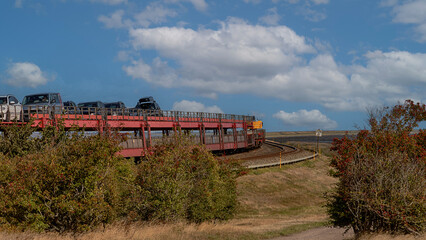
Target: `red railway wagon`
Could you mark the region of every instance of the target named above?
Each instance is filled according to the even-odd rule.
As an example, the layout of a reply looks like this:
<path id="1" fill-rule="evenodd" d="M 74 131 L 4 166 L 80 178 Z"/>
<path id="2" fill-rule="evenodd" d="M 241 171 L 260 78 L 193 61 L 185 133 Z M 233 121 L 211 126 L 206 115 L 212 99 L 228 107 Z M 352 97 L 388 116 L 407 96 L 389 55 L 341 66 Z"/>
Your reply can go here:
<path id="1" fill-rule="evenodd" d="M 27 114 L 33 119 L 32 127 L 41 129 L 47 126 L 54 125 L 58 122 L 62 122 L 67 130 L 76 126 L 83 128 L 87 131 L 94 131 L 101 132 L 107 129 L 116 129 L 120 131 L 128 133 L 128 140 L 120 144 L 123 148 L 119 154 L 125 157 L 137 157 L 142 155 L 142 151 L 158 144 L 160 138 L 180 130 L 190 132 L 195 142 L 203 144 L 212 151 L 237 149 L 258 147 L 264 143 L 265 138 L 265 134 L 260 121 L 256 121 L 254 116 L 213 113 L 168 111 L 153 111 L 137 109 L 122 109 L 113 113 L 108 113 L 108 111 L 97 109 L 91 109 L 83 110 L 76 108 L 66 108 L 61 110 L 62 114 L 56 114 L 58 111 L 50 107 L 29 109 Z M 0 125 L 6 125 L 11 124 L 10 122 L 1 122 Z"/>

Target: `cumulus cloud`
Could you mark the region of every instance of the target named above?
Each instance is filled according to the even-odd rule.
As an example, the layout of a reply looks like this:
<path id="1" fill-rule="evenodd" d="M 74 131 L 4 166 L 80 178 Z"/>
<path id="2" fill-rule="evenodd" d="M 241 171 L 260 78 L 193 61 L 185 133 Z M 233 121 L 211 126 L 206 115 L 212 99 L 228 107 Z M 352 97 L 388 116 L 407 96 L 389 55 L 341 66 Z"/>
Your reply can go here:
<path id="1" fill-rule="evenodd" d="M 46 84 L 49 80 L 53 80 L 54 76 L 50 76 L 46 73 L 41 71 L 41 69 L 36 65 L 32 63 L 26 62 L 16 63 L 12 64 L 6 72 L 10 76 L 5 81 L 5 83 L 12 86 L 21 87 L 32 87 L 34 88 Z"/>
<path id="2" fill-rule="evenodd" d="M 208 5 L 204 0 L 187 0 L 192 3 L 197 10 L 201 11 L 205 11 L 207 9 Z"/>
<path id="3" fill-rule="evenodd" d="M 132 46 L 136 51 L 155 50 L 161 55 L 151 63 L 145 63 L 142 59 L 134 61 L 123 68 L 129 76 L 162 86 L 171 87 L 185 87 L 193 90 L 201 95 L 214 98 L 219 94 L 247 93 L 267 97 L 273 97 L 290 101 L 315 102 L 333 110 L 364 110 L 368 107 L 381 103 L 392 104 L 395 100 L 414 99 L 424 99 L 424 91 L 426 84 L 426 54 L 397 51 L 387 52 L 373 51 L 365 54 L 364 59 L 366 64 L 345 66 L 336 62 L 333 56 L 325 52 L 320 52 L 304 38 L 285 26 L 267 26 L 251 25 L 237 19 L 229 19 L 216 30 L 203 28 L 196 30 L 180 27 L 166 27 L 133 29 L 129 31 Z M 173 67 L 169 66 L 168 60 L 173 61 Z"/>
<path id="4" fill-rule="evenodd" d="M 123 20 L 124 12 L 124 10 L 117 10 L 109 16 L 102 15 L 98 17 L 98 21 L 102 22 L 105 26 L 107 28 L 120 28 L 129 27 L 133 24 L 128 20 Z"/>
<path id="5" fill-rule="evenodd" d="M 148 65 L 141 60 L 137 61 L 133 61 L 132 65 L 123 67 L 123 70 L 130 76 L 135 79 L 143 79 L 148 82 L 165 87 L 170 87 L 174 86 L 177 79 L 177 76 L 174 69 L 170 68 L 167 64 L 167 62 L 163 61 L 159 58 L 155 58 L 152 65 Z"/>
<path id="6" fill-rule="evenodd" d="M 277 8 L 275 6 L 274 8 L 268 9 L 268 11 L 267 15 L 264 16 L 259 19 L 259 21 L 265 24 L 270 25 L 277 25 L 281 17 L 277 12 Z"/>
<path id="7" fill-rule="evenodd" d="M 125 14 L 124 10 L 118 10 L 113 13 L 109 16 L 102 15 L 98 17 L 98 21 L 102 22 L 106 28 L 122 28 L 143 27 L 145 28 L 150 26 L 153 24 L 158 24 L 166 22 L 169 17 L 174 17 L 178 14 L 174 10 L 167 8 L 160 4 L 155 2 L 148 5 L 145 9 L 140 12 L 133 15 L 132 19 L 128 18 L 125 18 Z"/>
<path id="8" fill-rule="evenodd" d="M 197 112 L 201 112 L 218 113 L 223 113 L 223 112 L 219 107 L 215 105 L 211 106 L 206 106 L 203 104 L 195 101 L 182 100 L 182 101 L 173 103 L 173 107 L 172 110 L 177 111 Z"/>
<path id="9" fill-rule="evenodd" d="M 426 42 L 426 1 L 422 0 L 405 1 L 400 4 L 396 1 L 387 1 L 382 2 L 383 6 L 393 7 L 393 14 L 394 16 L 393 21 L 397 23 L 410 24 L 415 25 L 414 29 L 418 35 L 417 38 L 420 42 Z"/>
<path id="10" fill-rule="evenodd" d="M 328 118 L 327 116 L 323 114 L 318 110 L 315 109 L 310 111 L 302 109 L 296 112 L 288 113 L 282 110 L 274 114 L 273 117 L 282 120 L 283 124 L 297 127 L 305 127 L 313 129 L 324 129 L 328 130 L 337 128 L 337 122 Z"/>
<path id="11" fill-rule="evenodd" d="M 252 82 L 273 76 L 278 71 L 286 71 L 302 60 L 297 54 L 311 53 L 315 52 L 314 48 L 306 43 L 304 38 L 298 35 L 292 30 L 284 26 L 274 27 L 253 26 L 242 22 L 232 20 L 222 24 L 221 28 L 217 30 L 201 29 L 197 31 L 191 29 L 171 27 L 165 27 L 145 29 L 134 29 L 130 30 L 131 41 L 134 48 L 138 50 L 150 49 L 157 50 L 162 57 L 173 59 L 181 66 L 178 73 L 181 78 L 179 84 L 191 86 L 199 90 L 232 92 L 239 91 L 245 92 L 249 86 L 244 87 L 239 83 Z M 217 89 L 217 83 L 226 82 L 221 86 L 229 87 Z M 239 86 L 231 86 L 235 83 Z"/>
<path id="12" fill-rule="evenodd" d="M 148 27 L 151 23 L 157 24 L 162 23 L 166 21 L 168 17 L 175 17 L 177 14 L 174 10 L 166 8 L 159 4 L 155 3 L 148 5 L 145 10 L 135 15 L 135 20 L 137 25 L 144 27 Z"/>

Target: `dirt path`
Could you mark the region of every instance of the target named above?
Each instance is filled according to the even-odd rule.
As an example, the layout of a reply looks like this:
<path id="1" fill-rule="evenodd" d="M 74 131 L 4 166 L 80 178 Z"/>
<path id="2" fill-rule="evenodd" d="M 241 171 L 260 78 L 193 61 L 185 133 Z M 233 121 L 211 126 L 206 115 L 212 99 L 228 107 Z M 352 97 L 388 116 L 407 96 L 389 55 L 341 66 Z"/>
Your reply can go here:
<path id="1" fill-rule="evenodd" d="M 351 230 L 345 233 L 345 229 L 339 228 L 319 227 L 321 228 L 316 228 L 312 229 L 299 233 L 288 236 L 275 238 L 271 239 L 272 240 L 327 240 L 347 240 L 354 239 L 354 234 Z"/>

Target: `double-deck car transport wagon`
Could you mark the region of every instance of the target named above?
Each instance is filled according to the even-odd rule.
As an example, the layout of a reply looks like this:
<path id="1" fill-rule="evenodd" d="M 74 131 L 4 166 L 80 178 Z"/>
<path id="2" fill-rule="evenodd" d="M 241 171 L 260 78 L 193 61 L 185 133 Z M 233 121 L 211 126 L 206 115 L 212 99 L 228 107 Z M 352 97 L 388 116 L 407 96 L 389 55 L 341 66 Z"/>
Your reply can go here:
<path id="1" fill-rule="evenodd" d="M 147 149 L 159 143 L 161 138 L 179 130 L 190 132 L 194 141 L 204 145 L 212 151 L 223 150 L 232 150 L 258 147 L 264 143 L 265 137 L 265 132 L 262 128 L 262 121 L 256 121 L 254 116 L 198 112 L 167 111 L 161 110 L 157 102 L 151 97 L 140 98 L 134 108 L 126 108 L 123 102 L 105 103 L 99 101 L 87 102 L 76 104 L 71 101 L 63 103 L 59 93 L 43 93 L 25 96 L 22 104 L 12 95 L 0 96 L 1 105 L 0 120 L 0 127 L 12 124 L 27 124 L 31 121 L 32 126 L 39 129 L 61 122 L 67 130 L 77 126 L 83 128 L 87 131 L 100 132 L 110 129 L 116 129 L 128 135 L 127 141 L 121 143 L 122 149 L 120 154 L 126 157 L 138 157 Z"/>

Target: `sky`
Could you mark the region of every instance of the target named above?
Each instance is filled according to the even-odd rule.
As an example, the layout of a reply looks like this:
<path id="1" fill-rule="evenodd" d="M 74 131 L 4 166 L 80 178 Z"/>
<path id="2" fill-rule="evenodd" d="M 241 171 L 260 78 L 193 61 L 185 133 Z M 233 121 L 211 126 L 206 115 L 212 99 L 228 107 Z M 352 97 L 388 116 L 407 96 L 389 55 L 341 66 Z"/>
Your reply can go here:
<path id="1" fill-rule="evenodd" d="M 163 110 L 214 112 L 243 115 L 253 115 L 262 120 L 267 131 L 326 130 L 350 130 L 365 127 L 368 110 L 401 103 L 408 99 L 424 103 L 426 98 L 426 0 L 227 0 L 219 1 L 197 0 L 167 0 L 149 1 L 125 0 L 1 0 L 0 5 L 0 94 L 13 94 L 21 101 L 25 95 L 46 92 L 60 92 L 64 101 L 82 102 L 99 100 L 104 102 L 123 101 L 127 107 L 134 107 L 139 98 L 152 95 Z"/>

